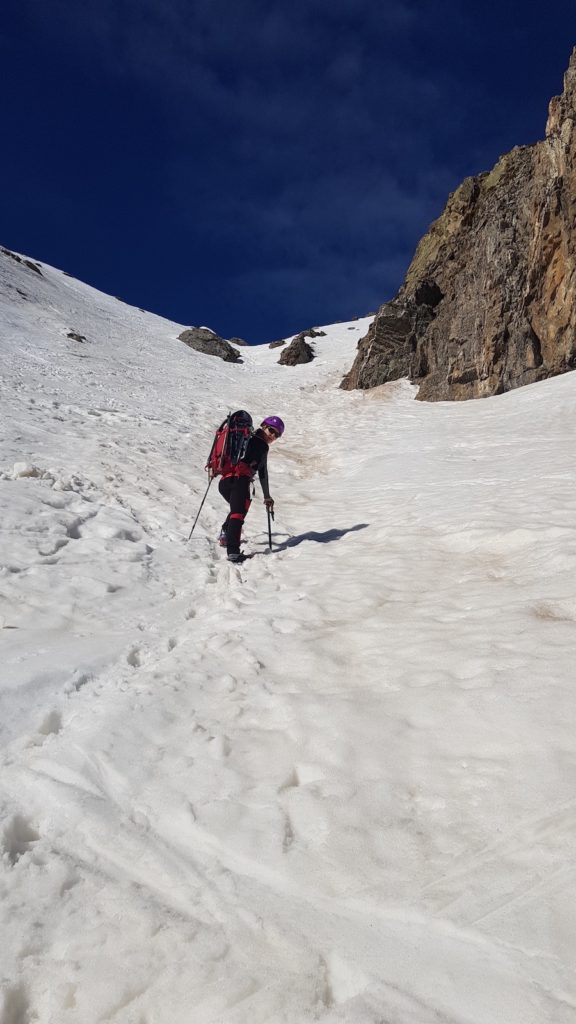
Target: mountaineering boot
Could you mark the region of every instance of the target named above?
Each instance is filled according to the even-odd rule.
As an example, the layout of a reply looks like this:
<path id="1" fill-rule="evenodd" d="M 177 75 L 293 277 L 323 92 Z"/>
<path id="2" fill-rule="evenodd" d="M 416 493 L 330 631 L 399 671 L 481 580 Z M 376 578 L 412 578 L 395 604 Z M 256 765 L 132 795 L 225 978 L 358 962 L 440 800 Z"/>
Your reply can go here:
<path id="1" fill-rule="evenodd" d="M 241 553 L 228 553 L 228 561 L 232 562 L 236 564 L 243 563 L 241 562 L 245 561 L 247 556 Z"/>
<path id="2" fill-rule="evenodd" d="M 227 546 L 227 536 L 226 532 L 224 528 L 222 528 L 219 536 L 218 541 L 220 546 L 225 547 Z"/>

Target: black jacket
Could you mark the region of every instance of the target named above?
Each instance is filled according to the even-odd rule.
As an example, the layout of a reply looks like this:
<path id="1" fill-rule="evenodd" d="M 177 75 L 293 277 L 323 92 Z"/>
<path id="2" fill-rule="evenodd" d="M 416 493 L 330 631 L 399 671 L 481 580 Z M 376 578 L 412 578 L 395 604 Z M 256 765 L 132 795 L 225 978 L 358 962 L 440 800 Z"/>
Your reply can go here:
<path id="1" fill-rule="evenodd" d="M 244 455 L 239 466 L 245 465 L 249 468 L 251 478 L 254 478 L 257 471 L 265 499 L 270 497 L 267 466 L 267 459 L 269 446 L 261 430 L 259 428 L 254 435 L 250 438 Z"/>

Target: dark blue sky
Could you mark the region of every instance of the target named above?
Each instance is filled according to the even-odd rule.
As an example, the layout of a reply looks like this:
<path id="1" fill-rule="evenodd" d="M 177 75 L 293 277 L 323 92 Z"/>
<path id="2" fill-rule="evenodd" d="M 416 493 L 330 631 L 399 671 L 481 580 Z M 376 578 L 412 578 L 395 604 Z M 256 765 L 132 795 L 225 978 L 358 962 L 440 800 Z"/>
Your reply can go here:
<path id="1" fill-rule="evenodd" d="M 1 244 L 57 266 L 107 292 L 186 324 L 207 324 L 226 337 L 236 335 L 253 342 L 266 342 L 318 323 L 346 319 L 372 311 L 399 288 L 417 242 L 464 176 L 490 169 L 502 152 L 543 138 L 549 98 L 559 92 L 576 35 L 576 7 L 562 0 L 551 6 L 516 0 L 420 3 L 397 0 L 95 0 L 7 0 L 0 29 L 2 156 L 0 160 Z"/>

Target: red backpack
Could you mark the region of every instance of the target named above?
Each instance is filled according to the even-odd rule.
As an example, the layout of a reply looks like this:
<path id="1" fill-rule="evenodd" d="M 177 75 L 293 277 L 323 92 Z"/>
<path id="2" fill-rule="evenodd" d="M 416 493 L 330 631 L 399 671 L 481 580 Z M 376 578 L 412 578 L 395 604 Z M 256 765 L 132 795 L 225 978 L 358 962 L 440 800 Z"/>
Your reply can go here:
<path id="1" fill-rule="evenodd" d="M 245 453 L 248 442 L 253 434 L 253 422 L 251 417 L 245 410 L 240 410 L 234 413 L 230 413 L 225 421 L 221 425 L 216 432 L 212 446 L 205 468 L 212 478 L 219 475 L 224 477 L 234 475 L 235 469 Z"/>

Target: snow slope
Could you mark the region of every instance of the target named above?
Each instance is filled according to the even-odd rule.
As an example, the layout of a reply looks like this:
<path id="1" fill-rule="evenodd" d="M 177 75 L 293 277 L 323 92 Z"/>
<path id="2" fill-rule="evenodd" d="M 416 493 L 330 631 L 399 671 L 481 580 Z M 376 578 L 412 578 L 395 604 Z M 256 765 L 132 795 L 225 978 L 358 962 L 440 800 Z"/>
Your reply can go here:
<path id="1" fill-rule="evenodd" d="M 43 265 L 37 270 L 0 253 L 1 406 L 0 411 L 0 812 L 1 1024 L 308 1024 L 572 1024 L 576 1020 L 575 791 L 576 500 L 573 455 L 576 431 L 576 376 L 568 375 L 498 398 L 458 405 L 418 403 L 406 381 L 360 395 L 336 388 L 369 321 L 327 326 L 310 366 L 279 367 L 277 349 L 243 349 L 241 366 L 200 355 L 176 340 L 182 327 L 128 306 Z M 270 478 L 276 505 L 273 554 L 267 552 L 266 517 L 258 491 L 245 528 L 247 548 L 259 554 L 239 569 L 229 565 L 214 542 L 225 508 L 213 484 L 193 539 L 186 539 L 206 486 L 203 464 L 214 426 L 234 406 L 285 418 L 287 433 L 270 451 Z"/>

